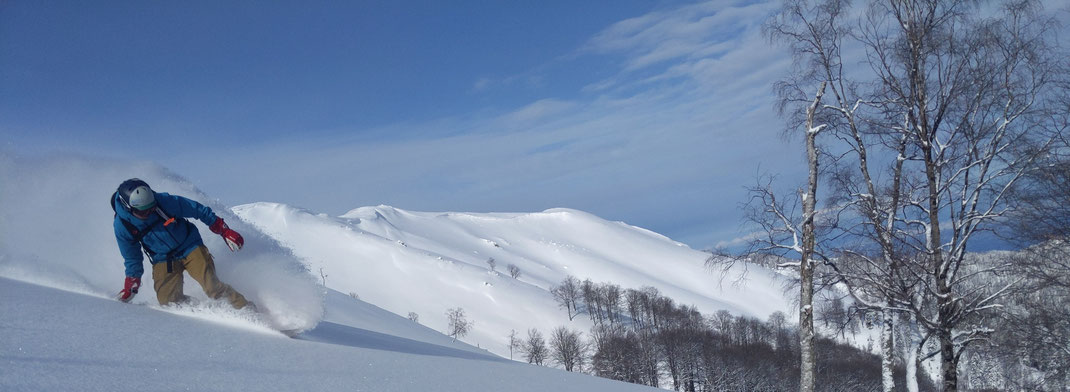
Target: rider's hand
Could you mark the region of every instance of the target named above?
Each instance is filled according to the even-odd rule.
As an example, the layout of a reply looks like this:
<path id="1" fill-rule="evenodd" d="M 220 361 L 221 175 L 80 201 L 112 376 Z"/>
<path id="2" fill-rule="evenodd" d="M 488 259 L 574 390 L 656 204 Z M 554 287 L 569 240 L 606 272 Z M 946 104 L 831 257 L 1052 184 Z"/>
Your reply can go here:
<path id="1" fill-rule="evenodd" d="M 223 220 L 222 218 L 218 218 L 209 228 L 213 233 L 221 235 L 224 239 L 228 247 L 233 251 L 240 250 L 244 244 L 244 240 L 240 234 L 235 231 L 230 229 Z"/>
<path id="2" fill-rule="evenodd" d="M 124 284 L 124 289 L 120 291 L 118 299 L 123 302 L 128 302 L 137 294 L 139 289 L 141 285 L 141 279 L 138 277 L 126 277 Z"/>

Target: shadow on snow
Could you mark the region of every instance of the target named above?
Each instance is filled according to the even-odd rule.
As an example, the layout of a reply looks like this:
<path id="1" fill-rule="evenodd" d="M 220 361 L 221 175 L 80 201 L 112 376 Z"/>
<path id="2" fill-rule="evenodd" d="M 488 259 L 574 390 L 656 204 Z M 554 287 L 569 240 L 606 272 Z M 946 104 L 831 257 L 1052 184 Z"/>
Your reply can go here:
<path id="1" fill-rule="evenodd" d="M 484 354 L 432 344 L 330 322 L 322 321 L 314 329 L 302 333 L 299 338 L 303 340 L 362 348 L 411 354 L 504 362 L 508 360 L 489 354 Z"/>

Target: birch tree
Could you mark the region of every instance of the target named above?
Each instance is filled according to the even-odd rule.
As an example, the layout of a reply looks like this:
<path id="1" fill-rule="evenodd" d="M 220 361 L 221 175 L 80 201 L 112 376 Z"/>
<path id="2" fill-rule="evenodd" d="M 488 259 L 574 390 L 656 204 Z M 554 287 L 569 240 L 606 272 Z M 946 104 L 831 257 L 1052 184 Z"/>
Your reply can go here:
<path id="1" fill-rule="evenodd" d="M 1009 331 L 999 335 L 1000 346 L 1010 364 L 1026 363 L 1033 364 L 1024 372 L 1032 375 L 1013 378 L 1013 373 L 1005 376 L 1021 390 L 1070 390 L 1070 309 L 1066 305 L 1070 300 L 1070 207 L 1070 139 L 1067 134 L 1069 112 L 1060 117 L 1052 117 L 1061 132 L 1057 145 L 1025 179 L 1026 186 L 1016 191 L 1015 207 L 1008 223 L 1005 237 L 1022 247 L 1022 251 L 1011 262 L 1027 279 L 1026 285 L 1012 298 L 1015 302 L 1001 319 Z M 1070 96 L 1064 95 L 1064 105 L 1070 108 Z"/>
<path id="2" fill-rule="evenodd" d="M 799 261 L 784 263 L 780 267 L 798 267 L 800 290 L 799 317 L 800 367 L 800 391 L 811 392 L 815 389 L 816 365 L 814 318 L 814 276 L 816 244 L 817 195 L 819 174 L 819 151 L 816 138 L 827 125 L 817 123 L 816 118 L 826 86 L 822 82 L 814 99 L 806 111 L 803 133 L 807 158 L 808 178 L 806 187 L 798 191 L 798 197 L 786 203 L 778 199 L 770 182 L 751 189 L 751 200 L 746 208 L 748 219 L 762 228 L 763 236 L 755 241 L 748 253 L 752 255 L 798 253 Z M 796 201 L 802 205 L 802 216 L 795 216 Z"/>
<path id="3" fill-rule="evenodd" d="M 860 263 L 844 263 L 834 271 L 837 280 L 847 285 L 849 293 L 859 308 L 877 312 L 880 316 L 883 391 L 894 391 L 894 345 L 893 338 L 895 299 L 903 296 L 897 284 L 899 264 L 894 234 L 897 229 L 896 212 L 900 206 L 900 188 L 906 143 L 906 137 L 889 133 L 867 124 L 866 110 L 875 106 L 859 93 L 859 83 L 846 76 L 842 51 L 851 33 L 848 16 L 851 2 L 842 0 L 815 1 L 800 0 L 786 2 L 782 10 L 766 27 L 766 32 L 774 39 L 788 44 L 800 68 L 776 85 L 782 107 L 802 99 L 805 86 L 821 82 L 828 85 L 829 98 L 822 107 L 828 114 L 826 121 L 844 151 L 838 161 L 839 168 L 830 176 L 834 199 L 841 209 L 851 211 L 857 218 L 854 225 L 849 224 L 843 229 L 847 234 L 866 237 L 877 245 L 875 255 L 848 248 L 841 249 L 841 253 L 848 253 Z M 878 141 L 894 149 L 897 158 L 891 168 L 890 185 L 880 186 L 872 173 L 870 151 L 872 141 L 868 135 L 879 135 Z"/>
<path id="4" fill-rule="evenodd" d="M 1066 76 L 1064 62 L 1052 57 L 1058 52 L 1051 46 L 1050 25 L 1042 18 L 1038 3 L 1023 1 L 1005 3 L 993 17 L 983 17 L 970 1 L 896 1 L 870 8 L 871 29 L 863 35 L 870 46 L 871 61 L 881 82 L 876 92 L 886 110 L 905 119 L 902 131 L 913 154 L 907 164 L 920 174 L 906 196 L 902 217 L 907 228 L 904 242 L 916 252 L 907 268 L 920 274 L 921 291 L 935 300 L 934 308 L 921 307 L 918 301 L 908 304 L 920 324 L 938 344 L 944 391 L 958 390 L 958 361 L 969 345 L 984 339 L 991 331 L 984 328 L 967 328 L 969 318 L 1000 307 L 999 300 L 1016 282 L 979 291 L 967 283 L 1000 272 L 998 267 L 978 269 L 970 265 L 966 256 L 968 247 L 981 233 L 991 229 L 1009 211 L 1009 197 L 1024 175 L 1036 167 L 1037 159 L 1044 155 L 1056 138 L 1049 120 L 1052 113 L 1055 81 Z"/>
<path id="5" fill-rule="evenodd" d="M 966 260 L 967 246 L 1005 216 L 1020 178 L 1037 167 L 1037 159 L 1047 154 L 1062 128 L 1053 118 L 1065 118 L 1066 105 L 1058 106 L 1059 89 L 1065 92 L 1066 66 L 1054 44 L 1052 25 L 1036 1 L 1020 0 L 1003 3 L 999 9 L 968 0 L 908 0 L 872 1 L 861 13 L 847 9 L 856 2 L 789 0 L 768 30 L 788 43 L 801 69 L 778 86 L 783 106 L 800 106 L 806 86 L 828 82 L 830 98 L 823 119 L 841 143 L 828 149 L 839 157 L 831 200 L 841 207 L 841 255 L 832 264 L 858 304 L 881 312 L 884 390 L 892 390 L 891 367 L 893 312 L 906 312 L 922 328 L 914 345 L 919 350 L 931 339 L 938 343 L 939 351 L 920 354 L 919 359 L 939 357 L 944 391 L 957 390 L 957 361 L 970 344 L 985 339 L 990 330 L 970 327 L 969 319 L 999 308 L 999 300 L 1016 282 L 990 288 L 973 282 L 1001 272 L 998 266 L 979 268 Z M 865 56 L 843 56 L 846 46 Z M 907 389 L 917 390 L 916 380 L 908 380 Z"/>

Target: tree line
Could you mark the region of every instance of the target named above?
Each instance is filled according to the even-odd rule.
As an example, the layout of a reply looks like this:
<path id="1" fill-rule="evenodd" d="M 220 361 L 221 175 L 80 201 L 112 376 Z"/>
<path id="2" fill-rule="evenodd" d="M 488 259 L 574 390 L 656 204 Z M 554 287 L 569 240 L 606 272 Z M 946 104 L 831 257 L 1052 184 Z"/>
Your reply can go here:
<path id="1" fill-rule="evenodd" d="M 560 306 L 572 319 L 582 315 L 589 318 L 594 326 L 586 333 L 563 326 L 553 329 L 548 337 L 536 329 L 529 329 L 525 335 L 513 330 L 509 335 L 511 353 L 533 364 L 558 366 L 569 371 L 577 371 L 616 380 L 683 391 L 783 391 L 797 389 L 800 369 L 796 358 L 800 350 L 798 341 L 792 338 L 797 332 L 784 313 L 776 312 L 766 320 L 734 316 L 725 310 L 705 316 L 693 306 L 679 304 L 652 287 L 625 289 L 613 283 L 598 283 L 569 276 L 550 290 Z M 819 348 L 838 354 L 819 359 L 817 378 L 821 391 L 875 390 L 880 388 L 880 358 L 851 346 L 823 338 L 815 340 Z"/>

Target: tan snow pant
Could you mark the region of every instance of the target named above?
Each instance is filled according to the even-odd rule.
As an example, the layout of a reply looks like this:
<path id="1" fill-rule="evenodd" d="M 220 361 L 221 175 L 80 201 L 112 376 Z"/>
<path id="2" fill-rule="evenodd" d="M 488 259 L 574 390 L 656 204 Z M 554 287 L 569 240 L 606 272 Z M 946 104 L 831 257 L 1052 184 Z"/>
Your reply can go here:
<path id="1" fill-rule="evenodd" d="M 200 245 L 184 258 L 171 261 L 153 264 L 153 272 L 154 288 L 157 294 L 158 300 L 161 305 L 186 302 L 189 298 L 183 294 L 183 271 L 188 272 L 190 276 L 200 284 L 209 298 L 216 299 L 225 297 L 234 308 L 240 309 L 246 306 L 248 302 L 245 297 L 236 291 L 230 286 L 220 281 L 217 277 L 213 258 L 204 245 Z M 171 264 L 171 271 L 168 273 L 168 264 Z"/>

